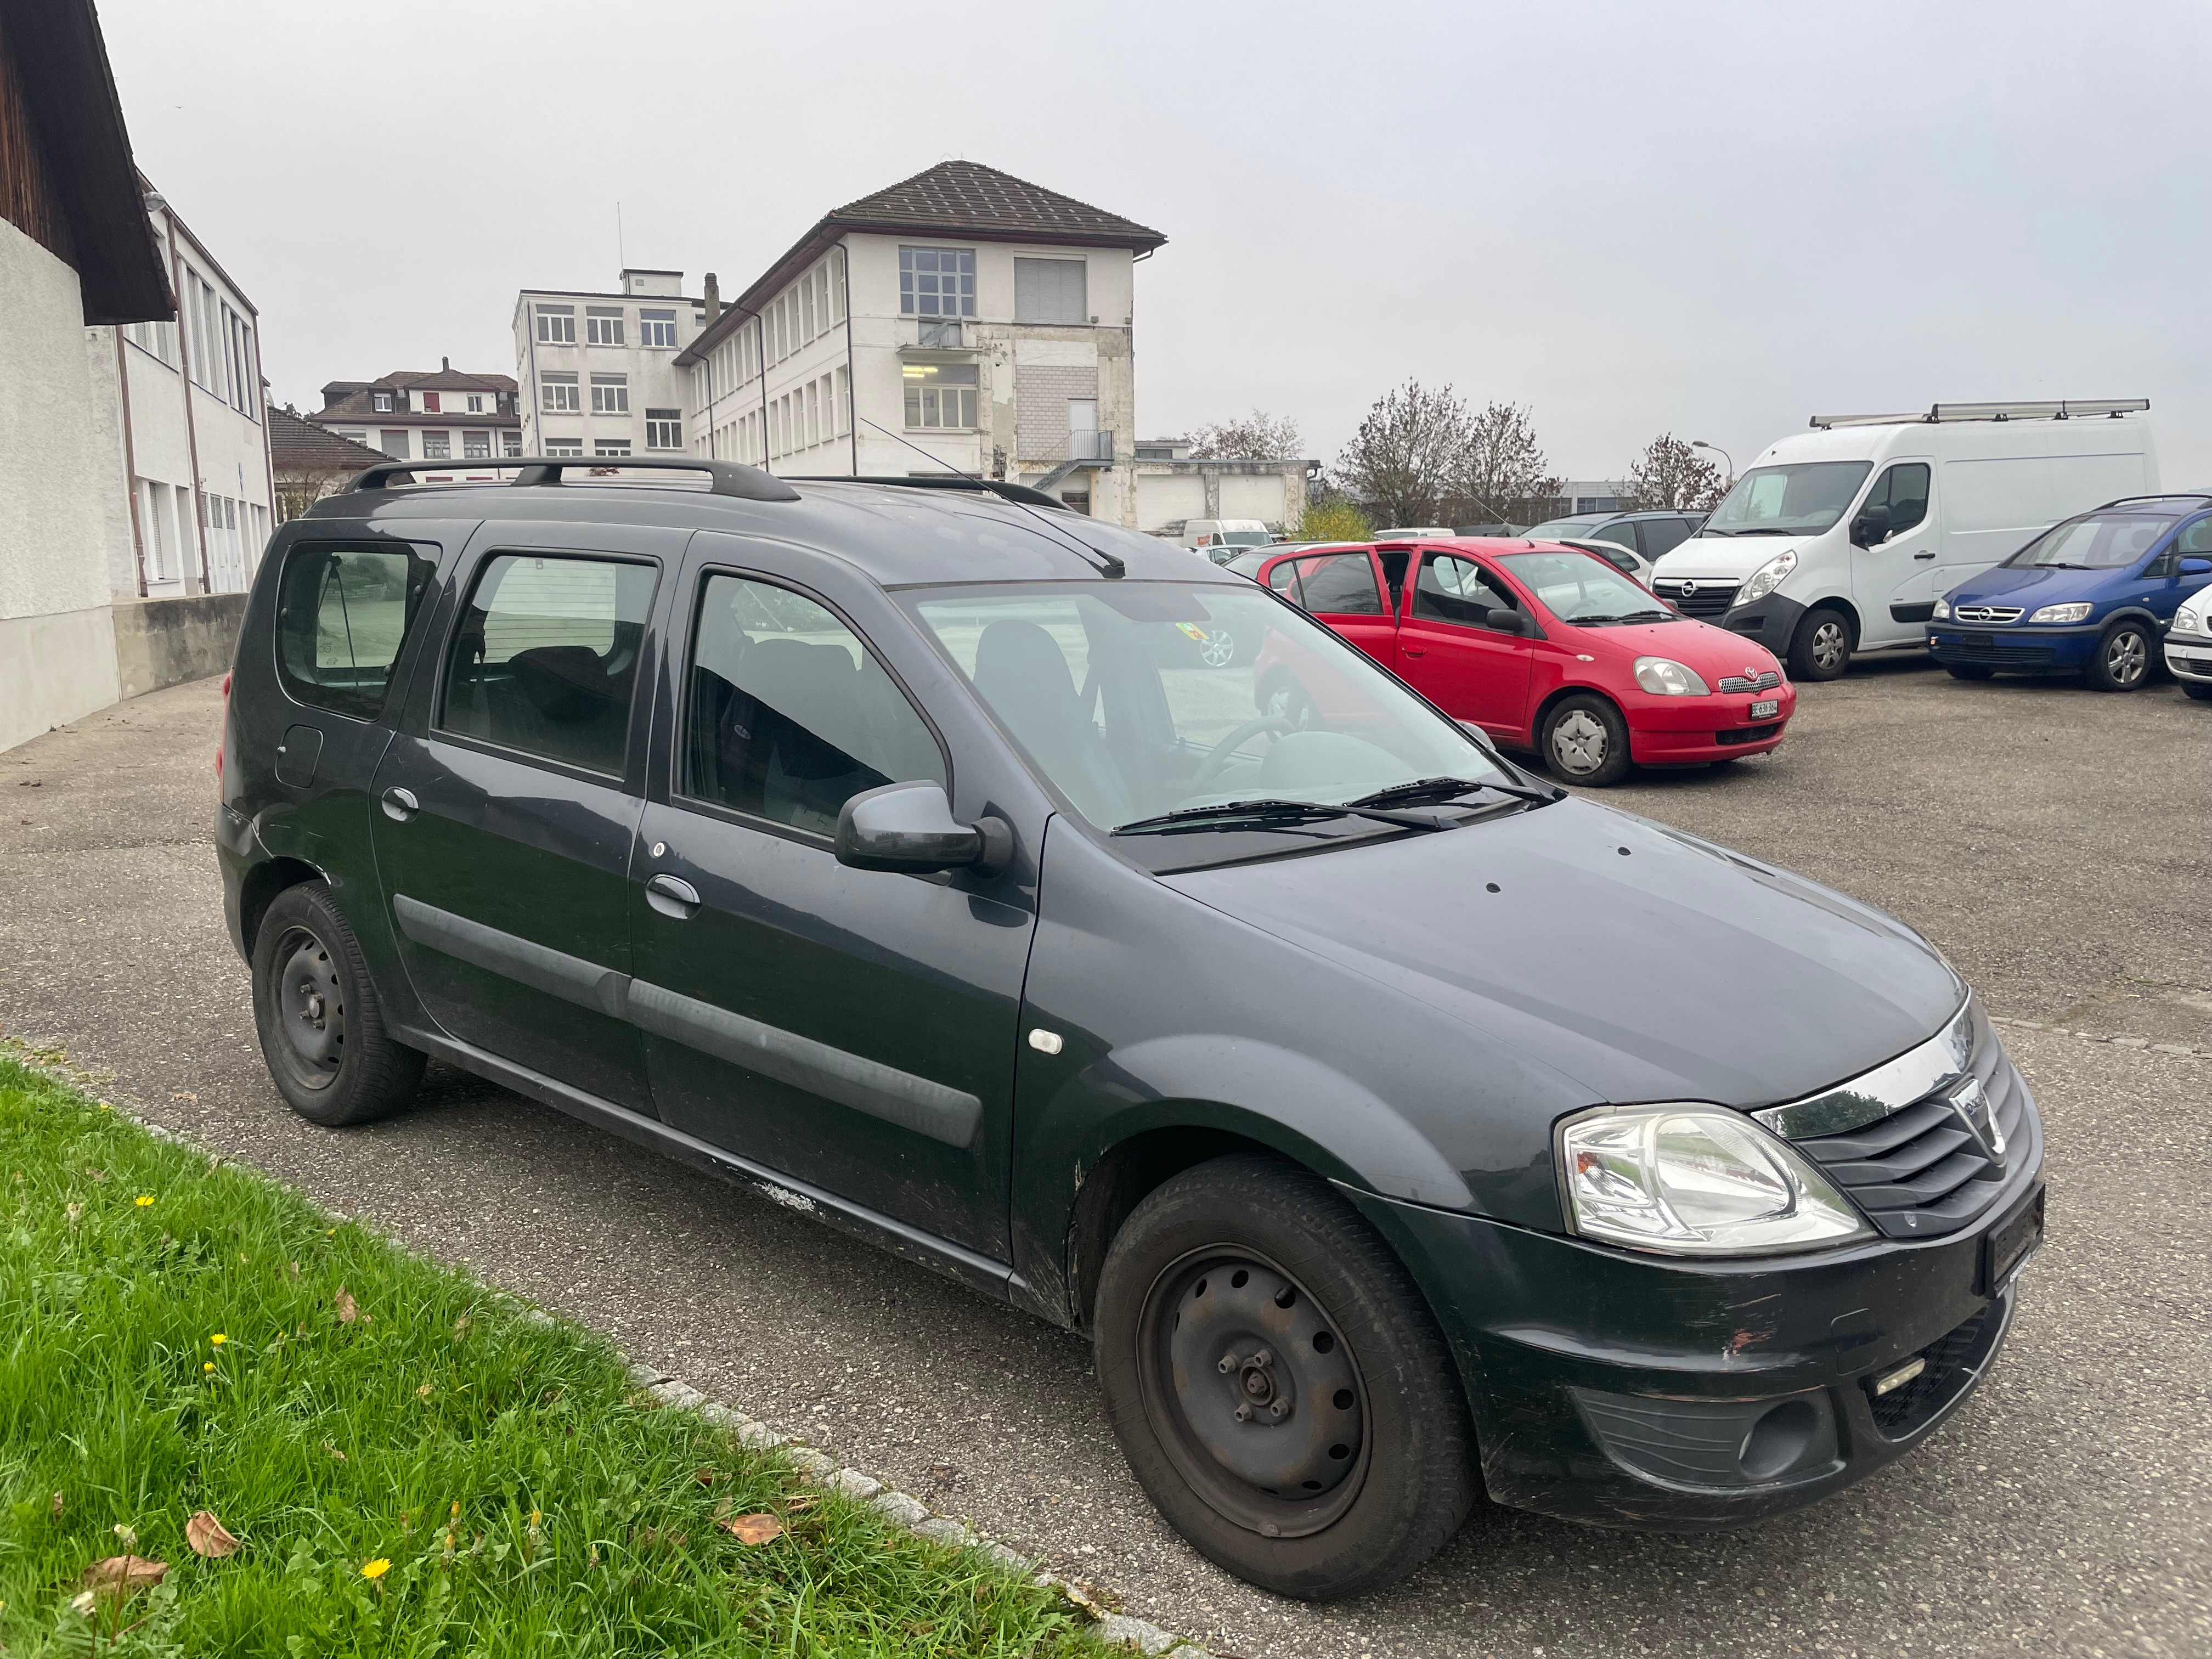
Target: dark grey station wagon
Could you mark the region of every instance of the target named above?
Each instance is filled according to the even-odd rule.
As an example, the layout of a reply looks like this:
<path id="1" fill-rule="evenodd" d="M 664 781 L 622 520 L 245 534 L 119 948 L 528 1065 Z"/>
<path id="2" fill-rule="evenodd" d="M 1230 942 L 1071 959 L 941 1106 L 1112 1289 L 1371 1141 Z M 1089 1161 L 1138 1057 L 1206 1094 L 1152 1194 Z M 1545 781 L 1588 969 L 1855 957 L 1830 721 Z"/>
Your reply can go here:
<path id="1" fill-rule="evenodd" d="M 1345 1596 L 1402 1576 L 1449 1539 L 1480 1498 L 1620 1526 L 1705 1528 L 1802 1505 L 1908 1451 L 1960 1404 L 1996 1354 L 2042 1221 L 2041 1134 L 2033 1102 L 1966 986 L 1910 928 L 1783 871 L 1535 781 L 1307 616 L 1242 578 L 1016 488 L 957 479 L 784 481 L 731 464 L 672 462 L 607 477 L 557 459 L 511 463 L 514 483 L 417 487 L 382 466 L 276 533 L 251 599 L 228 700 L 217 837 L 233 937 L 250 963 L 262 1048 L 284 1099 L 318 1124 L 348 1125 L 398 1109 L 435 1058 L 770 1194 L 1093 1340 L 1108 1414 L 1135 1474 L 1175 1527 L 1232 1572 L 1296 1596 Z M 1297 719 L 1257 706 L 1257 667 L 1299 681 Z M 1223 629 L 1264 642 L 1241 665 L 1203 647 Z"/>

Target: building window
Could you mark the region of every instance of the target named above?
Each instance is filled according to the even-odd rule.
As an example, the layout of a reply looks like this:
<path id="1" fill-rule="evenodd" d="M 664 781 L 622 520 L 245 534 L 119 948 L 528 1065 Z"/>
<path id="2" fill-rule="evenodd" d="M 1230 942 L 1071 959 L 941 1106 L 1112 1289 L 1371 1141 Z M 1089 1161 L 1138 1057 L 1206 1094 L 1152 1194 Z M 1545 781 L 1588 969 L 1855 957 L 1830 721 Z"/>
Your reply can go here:
<path id="1" fill-rule="evenodd" d="M 645 446 L 647 450 L 678 450 L 682 447 L 680 409 L 647 408 L 645 411 Z"/>
<path id="2" fill-rule="evenodd" d="M 451 445 L 450 434 L 443 431 L 426 432 L 422 434 L 422 458 L 426 459 L 447 459 L 451 458 Z"/>
<path id="3" fill-rule="evenodd" d="M 1015 258 L 1016 322 L 1042 324 L 1085 324 L 1089 320 L 1085 262 L 1079 259 Z"/>
<path id="4" fill-rule="evenodd" d="M 341 432 L 337 435 L 351 443 L 367 445 L 367 434 L 365 431 L 352 431 L 350 432 Z"/>
<path id="5" fill-rule="evenodd" d="M 574 307 L 539 306 L 537 309 L 538 338 L 541 343 L 574 344 L 575 341 Z"/>
<path id="6" fill-rule="evenodd" d="M 648 348 L 675 349 L 677 343 L 676 313 L 673 309 L 655 309 L 641 308 L 639 313 L 642 346 Z"/>
<path id="7" fill-rule="evenodd" d="M 619 308 L 586 307 L 586 341 L 589 345 L 618 347 L 624 345 L 623 312 Z"/>
<path id="8" fill-rule="evenodd" d="M 472 394 L 467 397 L 466 404 L 467 412 L 483 412 L 483 399 L 481 395 Z"/>
<path id="9" fill-rule="evenodd" d="M 425 392 L 421 394 L 422 412 L 441 412 L 441 409 L 440 394 L 434 392 Z"/>
<path id="10" fill-rule="evenodd" d="M 489 432 L 465 432 L 463 435 L 463 459 L 489 459 L 492 453 Z"/>
<path id="11" fill-rule="evenodd" d="M 591 380 L 592 412 L 595 414 L 627 414 L 629 410 L 626 374 L 592 374 Z"/>
<path id="12" fill-rule="evenodd" d="M 904 368 L 905 424 L 909 428 L 968 428 L 975 426 L 978 373 L 975 365 L 907 364 Z"/>
<path id="13" fill-rule="evenodd" d="M 602 459 L 627 458 L 632 453 L 630 440 L 626 439 L 612 440 L 602 439 L 595 441 L 594 447 L 595 457 Z"/>
<path id="14" fill-rule="evenodd" d="M 523 453 L 520 434 L 517 431 L 505 434 L 503 437 L 503 452 L 506 456 L 519 457 Z"/>
<path id="15" fill-rule="evenodd" d="M 579 376 L 574 373 L 547 373 L 541 376 L 544 410 L 547 412 L 580 412 Z"/>
<path id="16" fill-rule="evenodd" d="M 973 317 L 975 313 L 975 255 L 973 250 L 902 246 L 900 250 L 901 306 L 902 314 L 931 317 Z"/>
<path id="17" fill-rule="evenodd" d="M 392 394 L 387 392 L 372 392 L 372 412 L 386 413 L 393 411 Z"/>
<path id="18" fill-rule="evenodd" d="M 550 458 L 568 457 L 580 458 L 583 453 L 582 440 L 574 438 L 555 438 L 544 440 L 544 453 Z"/>
<path id="19" fill-rule="evenodd" d="M 395 459 L 410 459 L 410 434 L 404 430 L 386 430 L 381 432 L 380 447 L 387 457 Z"/>

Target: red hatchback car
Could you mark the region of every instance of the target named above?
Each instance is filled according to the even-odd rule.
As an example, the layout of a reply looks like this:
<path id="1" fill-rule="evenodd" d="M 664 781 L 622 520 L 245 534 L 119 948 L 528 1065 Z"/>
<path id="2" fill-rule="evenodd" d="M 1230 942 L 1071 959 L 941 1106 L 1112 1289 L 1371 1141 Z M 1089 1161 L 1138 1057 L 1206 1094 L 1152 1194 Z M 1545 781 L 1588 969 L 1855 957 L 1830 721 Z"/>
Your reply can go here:
<path id="1" fill-rule="evenodd" d="M 1552 543 L 1467 538 L 1433 544 L 1390 544 L 1289 550 L 1273 557 L 1240 559 L 1232 566 L 1295 603 L 1394 672 L 1455 718 L 1479 726 L 1504 746 L 1534 750 L 1559 777 L 1599 787 L 1620 781 L 1633 766 L 1717 763 L 1771 750 L 1781 743 L 1796 698 L 1779 662 L 1761 646 L 1736 634 L 1682 616 L 1598 556 Z M 1330 688 L 1300 684 L 1263 643 L 1253 661 L 1259 712 L 1298 724 L 1328 720 Z"/>

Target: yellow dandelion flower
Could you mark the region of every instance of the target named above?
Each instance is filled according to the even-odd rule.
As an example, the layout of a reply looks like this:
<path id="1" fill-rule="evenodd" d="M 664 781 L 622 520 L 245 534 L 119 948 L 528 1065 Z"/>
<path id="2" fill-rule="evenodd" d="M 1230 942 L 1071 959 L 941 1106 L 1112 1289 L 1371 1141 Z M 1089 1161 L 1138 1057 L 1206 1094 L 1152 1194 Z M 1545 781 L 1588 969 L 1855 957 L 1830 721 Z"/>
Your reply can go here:
<path id="1" fill-rule="evenodd" d="M 373 1581 L 379 1579 L 389 1571 L 392 1563 L 387 1558 L 378 1558 L 366 1563 L 360 1571 L 364 1578 Z"/>
<path id="2" fill-rule="evenodd" d="M 218 1332 L 211 1334 L 210 1340 L 212 1346 L 220 1346 L 226 1343 L 228 1339 L 226 1334 Z"/>
<path id="3" fill-rule="evenodd" d="M 139 1207 L 148 1207 L 152 1206 L 155 1201 L 154 1195 L 150 1194 L 140 1194 L 134 1200 L 136 1206 Z"/>
<path id="4" fill-rule="evenodd" d="M 216 1368 L 212 1361 L 204 1363 L 204 1373 L 212 1373 Z"/>

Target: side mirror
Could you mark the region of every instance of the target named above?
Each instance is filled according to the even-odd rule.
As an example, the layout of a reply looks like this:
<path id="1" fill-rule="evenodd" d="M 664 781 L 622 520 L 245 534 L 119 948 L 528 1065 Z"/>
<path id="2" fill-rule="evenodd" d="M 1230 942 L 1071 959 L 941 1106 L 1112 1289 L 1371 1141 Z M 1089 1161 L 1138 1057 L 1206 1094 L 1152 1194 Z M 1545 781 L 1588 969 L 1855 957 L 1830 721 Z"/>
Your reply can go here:
<path id="1" fill-rule="evenodd" d="M 1495 756 L 1499 752 L 1494 740 L 1482 727 L 1474 722 L 1462 720 L 1455 722 L 1468 736 L 1487 753 Z"/>
<path id="2" fill-rule="evenodd" d="M 985 876 L 997 874 L 1012 860 L 1013 837 L 1011 827 L 1000 819 L 988 817 L 974 825 L 963 825 L 954 818 L 942 787 L 932 782 L 915 781 L 886 785 L 854 795 L 842 807 L 834 842 L 838 862 L 859 869 L 921 873 L 968 868 Z"/>
<path id="3" fill-rule="evenodd" d="M 1487 626 L 1493 630 L 1513 634 L 1526 633 L 1526 620 L 1521 613 L 1516 610 L 1503 608 L 1492 608 L 1486 611 L 1486 622 Z"/>
<path id="4" fill-rule="evenodd" d="M 1863 507 L 1852 526 L 1849 538 L 1854 544 L 1863 548 L 1869 548 L 1887 538 L 1891 532 L 1892 514 L 1888 506 L 1877 504 Z"/>
<path id="5" fill-rule="evenodd" d="M 2205 575 L 2212 573 L 2212 558 L 2192 556 L 2185 556 L 2179 562 L 2178 568 L 2179 574 L 2183 576 Z"/>

